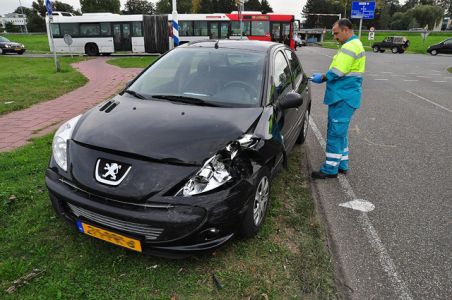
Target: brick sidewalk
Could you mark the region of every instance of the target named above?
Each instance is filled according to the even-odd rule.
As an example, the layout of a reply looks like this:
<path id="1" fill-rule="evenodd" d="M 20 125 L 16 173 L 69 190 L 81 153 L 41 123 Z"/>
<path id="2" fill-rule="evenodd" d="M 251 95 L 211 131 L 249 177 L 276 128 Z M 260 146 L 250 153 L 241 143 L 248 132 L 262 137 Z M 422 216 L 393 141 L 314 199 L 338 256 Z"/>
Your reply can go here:
<path id="1" fill-rule="evenodd" d="M 0 152 L 9 151 L 28 143 L 30 138 L 44 135 L 56 129 L 63 122 L 85 111 L 105 99 L 114 94 L 129 80 L 136 76 L 142 70 L 137 68 L 129 69 L 124 69 L 105 63 L 109 58 L 102 57 L 73 64 L 72 66 L 79 70 L 89 81 L 86 85 L 53 100 L 37 104 L 27 109 L 9 113 L 0 117 Z"/>

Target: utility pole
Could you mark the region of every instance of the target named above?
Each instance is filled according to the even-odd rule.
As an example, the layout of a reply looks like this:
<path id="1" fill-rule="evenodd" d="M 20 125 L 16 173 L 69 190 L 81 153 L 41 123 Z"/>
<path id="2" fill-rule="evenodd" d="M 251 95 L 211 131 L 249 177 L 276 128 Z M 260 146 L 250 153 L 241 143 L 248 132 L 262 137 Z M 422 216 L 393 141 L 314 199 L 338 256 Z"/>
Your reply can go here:
<path id="1" fill-rule="evenodd" d="M 25 27 L 25 31 L 28 35 L 27 22 L 27 16 L 25 16 L 25 21 L 24 23 Z M 24 15 L 22 4 L 21 5 L 21 0 L 19 0 L 20 7 L 22 15 Z"/>

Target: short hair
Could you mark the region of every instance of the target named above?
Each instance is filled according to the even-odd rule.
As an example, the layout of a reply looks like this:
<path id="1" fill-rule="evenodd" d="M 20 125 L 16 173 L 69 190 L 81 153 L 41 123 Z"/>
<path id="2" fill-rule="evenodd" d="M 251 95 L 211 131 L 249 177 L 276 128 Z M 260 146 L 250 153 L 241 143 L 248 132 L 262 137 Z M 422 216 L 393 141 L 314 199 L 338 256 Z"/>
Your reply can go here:
<path id="1" fill-rule="evenodd" d="M 353 25 L 350 20 L 346 18 L 341 18 L 343 19 L 340 19 L 333 24 L 335 25 L 337 24 L 341 29 L 345 29 L 343 28 L 346 27 L 351 30 L 353 30 Z"/>

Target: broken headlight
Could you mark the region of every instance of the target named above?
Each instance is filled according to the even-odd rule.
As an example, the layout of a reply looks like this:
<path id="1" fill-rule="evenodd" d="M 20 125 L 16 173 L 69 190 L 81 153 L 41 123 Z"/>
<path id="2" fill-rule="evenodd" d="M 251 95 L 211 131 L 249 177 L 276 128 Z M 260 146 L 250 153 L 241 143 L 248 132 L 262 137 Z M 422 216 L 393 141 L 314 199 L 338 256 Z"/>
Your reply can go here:
<path id="1" fill-rule="evenodd" d="M 249 134 L 247 134 L 241 138 L 228 144 L 225 148 L 206 161 L 202 168 L 178 191 L 177 196 L 181 196 L 188 197 L 210 191 L 224 184 L 237 176 L 243 168 L 242 167 L 238 167 L 236 161 L 239 161 L 238 155 L 242 149 L 246 148 L 251 149 L 257 144 L 258 139 Z"/>

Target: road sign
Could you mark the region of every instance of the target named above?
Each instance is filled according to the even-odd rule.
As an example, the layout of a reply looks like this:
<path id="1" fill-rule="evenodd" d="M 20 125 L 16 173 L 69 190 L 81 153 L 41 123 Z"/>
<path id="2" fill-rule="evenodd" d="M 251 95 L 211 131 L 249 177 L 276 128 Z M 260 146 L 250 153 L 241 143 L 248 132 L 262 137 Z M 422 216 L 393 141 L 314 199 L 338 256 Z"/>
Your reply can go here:
<path id="1" fill-rule="evenodd" d="M 370 27 L 370 32 L 374 32 L 375 30 L 375 28 L 374 27 Z"/>
<path id="2" fill-rule="evenodd" d="M 352 2 L 351 14 L 351 18 L 364 19 L 374 19 L 375 6 L 375 2 Z"/>
<path id="3" fill-rule="evenodd" d="M 374 40 L 375 34 L 375 32 L 369 32 L 368 36 L 368 40 Z"/>

